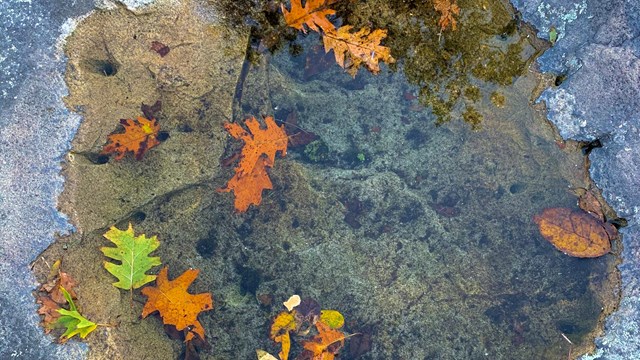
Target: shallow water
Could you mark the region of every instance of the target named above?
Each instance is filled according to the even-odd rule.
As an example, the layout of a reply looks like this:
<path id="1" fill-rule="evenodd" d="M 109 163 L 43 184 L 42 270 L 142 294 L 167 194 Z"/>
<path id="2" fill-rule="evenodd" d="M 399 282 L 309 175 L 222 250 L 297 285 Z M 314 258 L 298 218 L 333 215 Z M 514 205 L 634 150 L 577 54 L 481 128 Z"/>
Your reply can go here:
<path id="1" fill-rule="evenodd" d="M 268 338 L 269 321 L 292 293 L 317 300 L 323 308 L 339 310 L 346 318 L 346 332 L 362 334 L 348 340 L 341 359 L 559 359 L 588 350 L 603 313 L 615 307 L 617 283 L 614 255 L 585 260 L 566 257 L 540 236 L 531 218 L 547 207 L 576 207 L 575 188 L 590 186 L 579 145 L 556 142 L 557 134 L 530 100 L 542 78 L 527 66 L 538 49 L 530 43 L 523 28 L 502 31 L 511 21 L 508 6 L 488 2 L 495 24 L 482 27 L 482 35 L 461 27 L 458 34 L 425 32 L 410 40 L 388 39 L 400 62 L 376 76 L 362 68 L 354 79 L 318 51 L 318 35 L 299 36 L 290 43 L 278 41 L 280 51 L 265 51 L 266 30 L 251 38 L 250 62 L 242 73 L 243 35 L 223 52 L 228 62 L 223 66 L 197 51 L 215 47 L 215 41 L 201 37 L 196 19 L 193 31 L 163 33 L 165 44 L 181 43 L 187 54 L 159 59 L 154 53 L 136 53 L 138 43 L 157 38 L 163 29 L 163 21 L 143 20 L 121 10 L 99 14 L 70 40 L 68 52 L 72 65 L 70 106 L 81 107 L 86 117 L 66 174 L 71 178 L 63 202 L 81 231 L 46 251 L 44 258 L 64 257 L 65 269 L 80 280 L 79 301 L 87 315 L 102 322 L 120 321 L 118 328 L 101 329 L 90 337 L 92 359 L 126 353 L 141 358 L 176 358 L 183 345 L 165 336 L 159 319 L 138 320 L 143 296 L 134 291 L 132 307 L 128 293 L 112 288 L 97 247 L 107 245 L 101 236 L 113 223 L 121 229 L 132 221 L 137 232 L 158 235 L 162 244 L 156 253 L 170 268 L 170 278 L 191 267 L 202 270 L 191 291 L 213 293 L 215 310 L 200 316 L 212 348 L 200 354 L 205 359 L 251 359 L 259 347 L 277 355 L 278 349 Z M 313 143 L 290 148 L 270 171 L 275 189 L 263 192 L 263 203 L 243 214 L 234 213 L 231 194 L 215 192 L 231 177 L 232 169 L 219 164 L 239 147 L 222 129 L 222 122 L 265 114 L 319 136 Z M 104 118 L 134 117 L 140 102 L 163 101 L 160 125 L 171 137 L 147 153 L 141 163 L 131 159 L 96 163 L 95 154 L 114 125 Z M 119 64 L 117 73 L 104 77 L 85 65 L 95 59 Z M 397 10 L 397 22 L 387 23 L 396 35 L 411 30 L 410 14 Z M 411 55 L 439 48 L 441 52 L 461 52 L 458 61 Z M 374 9 L 361 4 L 344 16 L 355 25 Z M 191 57 L 206 62 L 230 78 L 214 75 L 188 61 Z M 190 7 L 157 15 L 171 23 L 174 11 L 184 16 Z M 413 11 L 414 22 L 425 21 L 430 10 Z M 484 47 L 510 56 L 482 58 Z M 383 10 L 372 24 L 384 23 L 391 15 Z M 92 93 L 98 88 L 113 95 L 96 100 Z M 134 27 L 123 29 L 114 25 L 115 18 Z M 226 30 L 214 30 L 222 43 Z M 517 58 L 507 50 L 515 43 Z"/>

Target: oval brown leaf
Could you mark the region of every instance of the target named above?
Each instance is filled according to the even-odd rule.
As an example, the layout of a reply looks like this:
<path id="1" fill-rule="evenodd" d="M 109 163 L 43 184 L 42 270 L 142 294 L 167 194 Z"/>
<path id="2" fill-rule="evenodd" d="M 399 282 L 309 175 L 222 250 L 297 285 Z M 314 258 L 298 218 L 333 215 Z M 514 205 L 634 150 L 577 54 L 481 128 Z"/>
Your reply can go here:
<path id="1" fill-rule="evenodd" d="M 549 208 L 544 210 L 541 214 L 534 216 L 534 220 L 538 226 L 543 237 L 549 241 L 559 250 L 568 255 L 576 257 L 587 258 L 599 257 L 609 252 L 611 248 L 610 239 L 615 236 L 615 229 L 609 224 L 599 220 L 593 216 L 587 213 L 566 208 Z"/>

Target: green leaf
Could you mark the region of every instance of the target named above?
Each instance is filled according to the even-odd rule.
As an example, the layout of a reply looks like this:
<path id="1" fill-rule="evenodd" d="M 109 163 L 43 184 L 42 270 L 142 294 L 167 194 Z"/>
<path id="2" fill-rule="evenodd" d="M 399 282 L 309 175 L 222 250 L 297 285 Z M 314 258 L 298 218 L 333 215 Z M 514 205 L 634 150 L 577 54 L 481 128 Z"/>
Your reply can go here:
<path id="1" fill-rule="evenodd" d="M 90 321 L 79 313 L 69 293 L 64 287 L 60 286 L 61 291 L 69 304 L 70 310 L 62 309 L 57 310 L 61 315 L 54 324 L 55 327 L 59 326 L 64 327 L 67 329 L 61 337 L 61 341 L 64 342 L 76 335 L 78 335 L 83 339 L 90 333 L 96 329 L 97 324 Z"/>
<path id="2" fill-rule="evenodd" d="M 341 328 L 344 324 L 344 319 L 343 315 L 339 312 L 335 310 L 321 310 L 320 320 L 331 328 L 333 329 L 337 329 Z"/>
<path id="3" fill-rule="evenodd" d="M 105 256 L 121 262 L 121 264 L 117 264 L 105 261 L 104 265 L 105 269 L 120 280 L 112 284 L 116 287 L 128 290 L 138 288 L 147 283 L 156 279 L 156 275 L 147 275 L 146 272 L 153 267 L 161 264 L 160 257 L 149 257 L 148 255 L 159 247 L 159 242 L 156 236 L 148 238 L 143 234 L 135 238 L 131 222 L 127 231 L 123 231 L 113 227 L 103 235 L 117 246 L 116 248 L 108 247 L 102 247 L 101 250 Z"/>

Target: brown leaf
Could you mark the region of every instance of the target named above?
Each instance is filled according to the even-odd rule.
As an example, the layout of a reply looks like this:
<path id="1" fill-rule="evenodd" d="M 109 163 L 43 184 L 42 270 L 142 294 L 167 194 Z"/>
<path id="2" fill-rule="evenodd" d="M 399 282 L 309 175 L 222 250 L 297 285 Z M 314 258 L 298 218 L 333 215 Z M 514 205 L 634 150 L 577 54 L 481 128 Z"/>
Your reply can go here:
<path id="1" fill-rule="evenodd" d="M 199 313 L 213 309 L 212 297 L 210 293 L 204 293 L 195 295 L 188 293 L 188 288 L 197 276 L 199 271 L 194 269 L 189 269 L 177 278 L 173 280 L 168 280 L 168 268 L 164 267 L 158 275 L 156 281 L 158 287 L 146 287 L 142 289 L 142 294 L 148 297 L 147 301 L 144 306 L 142 313 L 143 318 L 156 311 L 159 312 L 164 324 L 174 325 L 179 331 L 186 330 L 186 341 L 191 341 L 196 335 L 203 339 L 205 338 L 204 328 L 197 319 Z"/>
<path id="2" fill-rule="evenodd" d="M 579 196 L 578 203 L 579 207 L 583 210 L 591 214 L 600 220 L 605 222 L 605 217 L 602 205 L 598 199 L 596 193 L 594 193 L 598 190 L 592 189 L 586 190 L 585 188 L 583 193 Z"/>
<path id="3" fill-rule="evenodd" d="M 60 262 L 58 259 L 52 269 L 56 270 L 51 273 L 47 282 L 41 285 L 36 296 L 36 303 L 41 305 L 37 312 L 43 316 L 41 324 L 47 333 L 50 331 L 51 327 L 57 320 L 60 316 L 57 310 L 63 305 L 67 303 L 61 290 L 61 286 L 65 288 L 69 294 L 74 299 L 78 298 L 73 288 L 77 286 L 77 282 L 67 273 L 59 270 Z"/>
<path id="4" fill-rule="evenodd" d="M 151 46 L 151 50 L 155 51 L 157 53 L 162 57 L 166 56 L 169 52 L 170 50 L 169 46 L 166 45 L 158 41 L 153 41 Z"/>
<path id="5" fill-rule="evenodd" d="M 598 257 L 608 253 L 611 248 L 610 239 L 617 237 L 617 232 L 613 226 L 598 219 L 587 213 L 566 208 L 549 208 L 544 210 L 541 214 L 534 216 L 534 220 L 538 226 L 543 237 L 549 241 L 559 250 L 570 256 L 585 258 Z"/>
<path id="6" fill-rule="evenodd" d="M 50 333 L 52 326 L 57 320 L 60 316 L 60 314 L 57 310 L 61 308 L 58 303 L 57 303 L 47 296 L 37 296 L 36 303 L 41 305 L 37 312 L 38 314 L 43 315 L 43 318 L 41 324 L 45 329 L 45 333 Z"/>

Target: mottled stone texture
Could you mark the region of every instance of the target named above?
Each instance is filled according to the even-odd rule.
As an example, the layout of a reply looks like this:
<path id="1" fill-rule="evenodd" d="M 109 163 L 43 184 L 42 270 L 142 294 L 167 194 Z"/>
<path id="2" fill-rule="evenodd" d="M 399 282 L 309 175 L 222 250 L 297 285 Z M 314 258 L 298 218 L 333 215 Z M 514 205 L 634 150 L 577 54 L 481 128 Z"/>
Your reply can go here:
<path id="1" fill-rule="evenodd" d="M 618 214 L 630 220 L 630 226 L 622 230 L 624 246 L 622 271 L 623 285 L 623 298 L 618 312 L 607 321 L 607 334 L 598 341 L 599 349 L 594 358 L 619 359 L 639 358 L 640 354 L 640 341 L 638 325 L 640 318 L 640 285 L 637 280 L 638 274 L 640 226 L 638 225 L 640 204 L 640 114 L 640 66 L 638 60 L 640 50 L 640 0 L 614 1 L 583 0 L 579 1 L 528 1 L 518 0 L 512 2 L 523 14 L 524 20 L 532 22 L 538 29 L 541 37 L 546 38 L 552 25 L 559 31 L 558 43 L 538 59 L 541 68 L 567 77 L 557 87 L 546 90 L 540 98 L 547 103 L 549 119 L 558 127 L 562 137 L 588 141 L 599 139 L 604 146 L 591 152 L 592 176 Z"/>
<path id="2" fill-rule="evenodd" d="M 87 12 L 92 6 L 92 1 L 64 1 L 36 2 L 11 0 L 0 2 L 0 153 L 3 157 L 0 161 L 0 359 L 80 359 L 84 351 L 79 343 L 73 343 L 63 348 L 51 343 L 51 338 L 44 335 L 38 324 L 37 308 L 31 293 L 35 285 L 29 264 L 53 241 L 54 233 L 63 233 L 70 230 L 68 223 L 56 210 L 56 198 L 62 188 L 63 178 L 59 175 L 61 158 L 68 151 L 70 142 L 81 118 L 70 114 L 63 105 L 62 98 L 67 92 L 63 77 L 64 61 L 56 52 L 54 44 L 61 32 L 61 27 L 67 19 Z"/>

